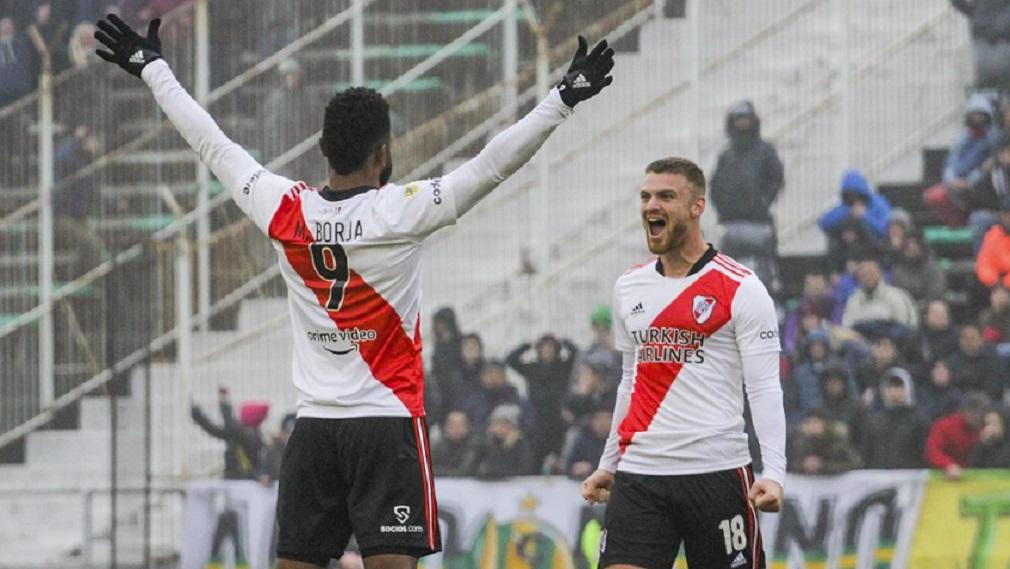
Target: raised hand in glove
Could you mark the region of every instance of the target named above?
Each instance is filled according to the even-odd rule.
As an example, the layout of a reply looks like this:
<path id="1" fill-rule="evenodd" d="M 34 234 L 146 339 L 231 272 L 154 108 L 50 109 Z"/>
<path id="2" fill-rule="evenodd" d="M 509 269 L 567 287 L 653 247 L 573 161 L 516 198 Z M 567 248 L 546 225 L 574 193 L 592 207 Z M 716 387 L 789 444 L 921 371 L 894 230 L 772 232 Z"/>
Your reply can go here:
<path id="1" fill-rule="evenodd" d="M 149 23 L 147 37 L 142 37 L 116 15 L 110 13 L 105 20 L 101 20 L 96 24 L 99 29 L 93 36 L 110 51 L 100 49 L 96 52 L 98 56 L 107 61 L 118 65 L 129 73 L 139 78 L 144 67 L 155 60 L 162 59 L 161 50 L 161 41 L 157 34 L 162 20 L 156 18 Z"/>
<path id="2" fill-rule="evenodd" d="M 568 70 L 565 76 L 558 85 L 561 98 L 566 105 L 573 107 L 578 103 L 594 96 L 611 83 L 613 79 L 609 74 L 614 65 L 614 50 L 608 47 L 607 39 L 601 40 L 587 55 L 588 45 L 587 40 L 582 36 L 578 36 L 579 45 Z"/>

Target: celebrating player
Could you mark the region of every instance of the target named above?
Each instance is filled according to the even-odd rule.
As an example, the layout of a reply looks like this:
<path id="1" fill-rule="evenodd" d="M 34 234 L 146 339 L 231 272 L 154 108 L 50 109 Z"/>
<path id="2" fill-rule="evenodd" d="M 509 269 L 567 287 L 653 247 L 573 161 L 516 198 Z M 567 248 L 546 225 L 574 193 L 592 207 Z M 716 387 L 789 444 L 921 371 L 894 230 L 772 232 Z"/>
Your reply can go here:
<path id="1" fill-rule="evenodd" d="M 269 172 L 226 136 L 180 85 L 162 56 L 156 19 L 143 38 L 111 14 L 95 36 L 109 51 L 97 51 L 100 57 L 145 80 L 168 118 L 232 195 L 235 202 L 273 242 L 288 292 L 294 338 L 293 380 L 300 393 L 297 422 L 282 462 L 278 503 L 278 568 L 289 569 L 322 566 L 341 555 L 353 532 L 368 569 L 415 567 L 418 558 L 441 549 L 423 403 L 423 370 L 419 327 L 421 242 L 433 232 L 452 223 L 529 160 L 576 104 L 593 96 L 612 82 L 613 51 L 603 40 L 589 53 L 583 37 L 565 79 L 521 121 L 496 136 L 477 156 L 445 176 L 399 186 L 387 184 L 392 171 L 389 106 L 380 93 L 355 87 L 336 94 L 325 109 L 320 146 L 329 166 L 329 184 L 320 191 Z"/>
<path id="2" fill-rule="evenodd" d="M 598 470 L 582 483 L 583 497 L 591 503 L 607 501 L 599 567 L 670 569 L 683 542 L 689 567 L 738 569 L 765 567 L 756 510 L 778 512 L 783 498 L 785 421 L 779 377 L 778 324 L 773 302 L 759 279 L 748 269 L 716 251 L 702 236 L 699 223 L 706 206 L 704 174 L 696 164 L 682 158 L 667 158 L 650 163 L 640 192 L 642 221 L 649 250 L 659 258 L 629 270 L 616 281 L 613 304 L 615 345 L 623 354 L 623 373 L 611 432 Z M 754 481 L 743 415 L 745 389 L 750 405 L 764 463 L 763 478 Z"/>

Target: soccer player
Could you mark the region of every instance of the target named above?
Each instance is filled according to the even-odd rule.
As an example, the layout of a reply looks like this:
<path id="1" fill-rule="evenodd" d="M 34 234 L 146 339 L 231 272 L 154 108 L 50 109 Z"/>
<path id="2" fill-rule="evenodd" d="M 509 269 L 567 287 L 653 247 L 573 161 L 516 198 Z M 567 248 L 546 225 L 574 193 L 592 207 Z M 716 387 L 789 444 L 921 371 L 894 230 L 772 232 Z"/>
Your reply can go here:
<path id="1" fill-rule="evenodd" d="M 97 54 L 145 81 L 168 118 L 229 191 L 240 208 L 272 240 L 287 288 L 294 336 L 293 380 L 299 391 L 296 425 L 282 460 L 278 504 L 278 568 L 301 569 L 327 565 L 331 558 L 339 558 L 353 532 L 368 569 L 415 568 L 418 558 L 441 550 L 423 402 L 423 372 L 419 318 L 421 242 L 433 232 L 452 223 L 527 162 L 577 104 L 609 85 L 614 53 L 603 40 L 589 53 L 583 37 L 565 79 L 524 118 L 498 135 L 475 157 L 445 176 L 403 185 L 387 185 L 392 171 L 389 107 L 379 92 L 357 87 L 335 94 L 325 110 L 320 147 L 329 165 L 329 185 L 318 190 L 267 171 L 242 148 L 227 138 L 211 118 L 182 88 L 161 55 L 157 20 L 152 21 L 144 38 L 112 14 L 99 23 L 96 38 L 109 50 Z"/>
<path id="2" fill-rule="evenodd" d="M 683 542 L 690 568 L 765 568 L 756 510 L 778 512 L 783 498 L 785 421 L 779 377 L 779 348 L 777 315 L 768 292 L 753 272 L 722 254 L 704 240 L 699 223 L 706 206 L 704 174 L 696 164 L 681 158 L 666 158 L 649 164 L 640 193 L 640 210 L 648 248 L 658 258 L 628 270 L 615 284 L 613 306 L 615 345 L 623 353 L 623 372 L 611 432 L 598 469 L 582 483 L 582 496 L 591 503 L 607 502 L 601 544 L 600 568 L 670 569 Z M 764 463 L 763 477 L 755 482 L 744 426 L 744 391 L 748 397 Z"/>

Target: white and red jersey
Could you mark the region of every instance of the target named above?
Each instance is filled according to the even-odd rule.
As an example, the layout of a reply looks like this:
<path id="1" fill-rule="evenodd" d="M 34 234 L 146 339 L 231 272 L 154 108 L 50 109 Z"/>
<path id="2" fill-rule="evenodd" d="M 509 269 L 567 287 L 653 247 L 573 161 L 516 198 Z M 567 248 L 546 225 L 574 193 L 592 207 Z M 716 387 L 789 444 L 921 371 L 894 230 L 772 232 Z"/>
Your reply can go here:
<path id="1" fill-rule="evenodd" d="M 451 192 L 442 193 L 440 178 L 399 186 L 390 184 L 381 189 L 363 188 L 338 192 L 314 189 L 260 169 L 251 175 L 236 202 L 273 241 L 288 294 L 294 344 L 292 378 L 299 391 L 298 416 L 340 418 L 371 416 L 423 416 L 423 369 L 419 315 L 421 300 L 421 242 L 428 234 L 457 220 Z"/>
<path id="2" fill-rule="evenodd" d="M 439 228 L 449 225 L 532 158 L 556 127 L 572 114 L 556 88 L 518 122 L 495 136 L 480 153 L 441 178 L 375 189 L 361 188 L 336 192 L 312 189 L 266 170 L 245 150 L 230 140 L 182 87 L 164 59 L 146 65 L 141 74 L 168 118 L 231 194 L 237 204 L 273 242 L 288 291 L 294 338 L 292 377 L 299 391 L 298 416 L 329 418 L 423 415 L 423 372 L 419 316 L 421 292 L 421 241 Z"/>
<path id="3" fill-rule="evenodd" d="M 744 361 L 749 357 L 774 358 L 775 368 L 770 377 L 748 379 L 747 389 L 761 390 L 756 381 L 774 382 L 773 390 L 778 389 L 777 356 L 780 349 L 777 317 L 772 300 L 761 282 L 750 270 L 711 248 L 685 278 L 670 278 L 660 274 L 656 260 L 633 268 L 618 279 L 614 290 L 615 346 L 624 353 L 627 362 L 612 433 L 600 468 L 656 475 L 694 474 L 738 468 L 752 462 L 744 427 Z M 782 414 L 780 390 L 777 413 Z"/>

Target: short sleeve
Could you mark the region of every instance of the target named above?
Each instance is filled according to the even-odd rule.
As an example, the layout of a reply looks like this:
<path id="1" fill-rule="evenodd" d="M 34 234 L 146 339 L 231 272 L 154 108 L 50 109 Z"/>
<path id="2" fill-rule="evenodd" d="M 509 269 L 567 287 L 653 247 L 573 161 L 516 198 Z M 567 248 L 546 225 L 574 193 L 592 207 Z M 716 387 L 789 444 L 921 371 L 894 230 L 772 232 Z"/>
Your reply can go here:
<path id="1" fill-rule="evenodd" d="M 239 186 L 231 189 L 233 199 L 242 211 L 253 220 L 257 227 L 264 233 L 269 233 L 269 227 L 281 200 L 285 193 L 296 188 L 304 189 L 305 184 L 293 181 L 285 177 L 270 172 L 264 168 L 259 168 L 243 176 L 238 182 Z"/>
<path id="2" fill-rule="evenodd" d="M 751 275 L 742 281 L 732 304 L 732 314 L 738 347 L 741 356 L 756 355 L 780 351 L 780 345 L 778 319 L 774 304 L 765 287 L 756 276 Z"/>
<path id="3" fill-rule="evenodd" d="M 403 186 L 393 185 L 381 189 L 376 200 L 376 218 L 383 221 L 388 233 L 414 239 L 419 241 L 441 228 L 456 223 L 457 212 L 452 193 L 444 190 L 441 178 L 433 178 L 410 183 Z"/>
<path id="4" fill-rule="evenodd" d="M 614 289 L 612 304 L 613 319 L 614 323 L 613 327 L 614 344 L 616 349 L 624 353 L 635 353 L 636 345 L 628 330 L 625 321 L 625 314 L 620 303 L 619 291 L 620 279 Z"/>

